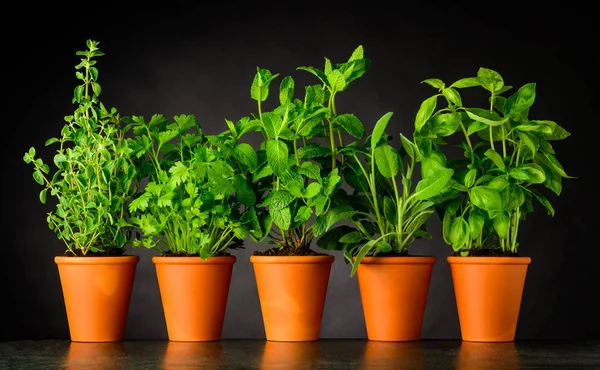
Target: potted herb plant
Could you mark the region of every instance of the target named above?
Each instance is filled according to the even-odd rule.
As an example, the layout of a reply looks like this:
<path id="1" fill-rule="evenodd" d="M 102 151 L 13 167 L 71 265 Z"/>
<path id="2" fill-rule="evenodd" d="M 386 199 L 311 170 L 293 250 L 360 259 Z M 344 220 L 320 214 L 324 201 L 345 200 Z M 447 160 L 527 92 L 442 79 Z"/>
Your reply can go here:
<path id="1" fill-rule="evenodd" d="M 238 169 L 241 162 L 236 158 L 255 158 L 256 154 L 249 146 L 232 146 L 232 138 L 226 135 L 204 135 L 199 124 L 192 115 L 177 115 L 171 123 L 163 115 L 155 115 L 147 122 L 142 116 L 135 116 L 129 121 L 135 135 L 132 147 L 137 158 L 136 165 L 143 176 L 149 178 L 142 194 L 129 205 L 134 215 L 131 222 L 140 228 L 142 234 L 134 243 L 134 247 L 142 247 L 156 250 L 161 254 L 152 258 L 155 265 L 169 339 L 173 341 L 210 341 L 220 339 L 235 256 L 229 254 L 229 250 L 241 247 L 248 230 L 249 211 L 255 202 L 255 195 L 250 191 L 246 180 Z"/>
<path id="2" fill-rule="evenodd" d="M 128 204 L 137 192 L 137 182 L 136 169 L 131 160 L 129 142 L 125 137 L 125 129 L 120 116 L 115 108 L 108 110 L 99 100 L 101 88 L 98 82 L 98 70 L 96 66 L 96 58 L 103 55 L 96 41 L 87 40 L 87 50 L 77 52 L 82 61 L 76 66 L 76 77 L 82 82 L 75 88 L 72 102 L 78 106 L 73 114 L 65 117 L 66 122 L 58 137 L 47 139 L 46 146 L 52 145 L 56 147 L 52 168 L 36 155 L 36 150 L 32 147 L 22 158 L 34 168 L 33 177 L 43 188 L 39 194 L 40 201 L 45 204 L 48 194 L 56 199 L 55 209 L 48 213 L 47 220 L 49 226 L 66 245 L 65 255 L 55 257 L 63 292 L 71 340 L 78 342 L 105 342 L 122 340 L 124 334 L 135 270 L 140 257 L 125 255 L 126 246 L 130 240 L 133 228 L 128 221 Z"/>
<path id="3" fill-rule="evenodd" d="M 241 118 L 236 124 L 228 121 L 231 130 L 239 141 L 248 132 L 259 132 L 263 139 L 258 150 L 256 165 L 249 169 L 252 179 L 252 190 L 256 195 L 257 206 L 251 220 L 259 231 L 250 235 L 257 243 L 267 238 L 273 247 L 263 251 L 256 251 L 250 259 L 254 269 L 267 340 L 274 341 L 310 341 L 318 339 L 331 266 L 335 257 L 314 250 L 312 244 L 327 228 L 352 214 L 352 208 L 333 208 L 335 198 L 341 196 L 341 178 L 338 166 L 343 158 L 337 155 L 336 149 L 345 132 L 357 138 L 364 136 L 364 126 L 353 114 L 337 114 L 334 98 L 369 68 L 369 61 L 363 58 L 363 47 L 358 47 L 346 63 L 333 64 L 326 58 L 324 72 L 312 67 L 298 67 L 316 75 L 322 84 L 306 86 L 303 101 L 294 97 L 295 82 L 290 75 L 282 79 L 279 88 L 279 103 L 273 110 L 266 110 L 263 103 L 268 99 L 271 82 L 279 76 L 266 69 L 258 68 L 251 87 L 251 98 L 257 101 L 257 114 Z"/>
<path id="4" fill-rule="evenodd" d="M 443 167 L 426 175 L 413 187 L 413 173 L 422 156 L 419 150 L 411 140 L 400 134 L 401 148 L 397 151 L 389 142 L 392 137 L 384 131 L 392 115 L 390 111 L 378 121 L 364 145 L 351 145 L 340 150 L 346 155 L 348 168 L 344 177 L 354 190 L 345 200 L 357 212 L 349 219 L 353 226 L 341 225 L 330 229 L 318 240 L 320 248 L 344 250 L 345 259 L 352 265 L 351 276 L 357 273 L 368 339 L 379 341 L 419 341 L 432 270 L 436 257 L 409 254 L 408 249 L 416 239 L 432 236 L 426 231 L 426 222 L 435 211 L 434 205 L 449 184 L 454 171 Z"/>
<path id="5" fill-rule="evenodd" d="M 423 81 L 439 91 L 422 103 L 415 122 L 415 129 L 421 146 L 431 148 L 426 159 L 428 171 L 438 167 L 454 168 L 453 185 L 445 194 L 439 209 L 442 218 L 444 239 L 456 252 L 446 260 L 450 263 L 463 339 L 469 341 L 500 342 L 514 340 L 523 289 L 530 258 L 519 254 L 518 232 L 520 224 L 533 209 L 534 199 L 543 206 L 551 216 L 555 211 L 542 191 L 548 190 L 560 196 L 562 178 L 569 178 L 556 156 L 551 141 L 566 139 L 570 134 L 554 121 L 530 119 L 529 114 L 536 98 L 536 83 L 526 83 L 506 98 L 502 94 L 512 89 L 495 70 L 480 68 L 476 77 L 463 78 L 447 86 L 440 79 L 430 79 Z M 458 89 L 481 86 L 489 95 L 489 104 L 483 108 L 465 107 Z M 464 154 L 453 159 L 448 148 L 439 139 L 441 134 L 458 137 Z M 438 108 L 438 99 L 443 97 L 444 107 Z"/>

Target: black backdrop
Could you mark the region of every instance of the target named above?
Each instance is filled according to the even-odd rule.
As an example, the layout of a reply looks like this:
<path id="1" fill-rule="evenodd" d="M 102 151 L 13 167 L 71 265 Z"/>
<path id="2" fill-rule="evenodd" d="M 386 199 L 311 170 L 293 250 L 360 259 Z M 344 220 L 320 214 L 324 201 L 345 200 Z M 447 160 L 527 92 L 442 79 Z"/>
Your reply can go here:
<path id="1" fill-rule="evenodd" d="M 343 62 L 360 43 L 372 62 L 371 70 L 338 98 L 338 110 L 355 113 L 370 131 L 375 121 L 387 111 L 395 111 L 390 129 L 410 135 L 418 104 L 432 92 L 431 88 L 419 82 L 433 76 L 448 81 L 473 75 L 481 65 L 499 71 L 511 86 L 537 81 L 538 96 L 531 115 L 557 121 L 573 134 L 554 146 L 567 172 L 579 178 L 565 181 L 562 197 L 550 197 L 557 214 L 553 219 L 541 209 L 521 226 L 521 253 L 532 257 L 522 304 L 516 339 L 600 338 L 598 291 L 600 254 L 597 241 L 597 194 L 593 178 L 597 177 L 595 136 L 598 132 L 597 111 L 592 107 L 598 80 L 597 39 L 592 10 L 571 2 L 555 6 L 520 2 L 435 3 L 317 2 L 208 2 L 196 4 L 182 0 L 165 2 L 92 2 L 75 5 L 33 5 L 23 1 L 3 10 L 2 203 L 1 306 L 0 339 L 68 338 L 68 330 L 54 256 L 62 253 L 65 248 L 45 224 L 46 207 L 38 202 L 39 187 L 31 177 L 31 169 L 20 158 L 33 145 L 49 163 L 52 153 L 42 147 L 46 139 L 59 133 L 64 115 L 72 113 L 71 96 L 76 83 L 73 66 L 78 62 L 75 51 L 85 48 L 85 39 L 96 39 L 106 54 L 98 63 L 104 102 L 126 114 L 143 115 L 193 113 L 210 134 L 223 129 L 224 118 L 235 120 L 255 109 L 248 90 L 257 66 L 296 77 L 298 85 L 315 81 L 306 73 L 293 70 L 300 65 L 322 66 L 324 57 Z M 254 249 L 268 247 L 248 242 L 245 250 L 238 251 L 223 333 L 224 338 L 265 338 L 252 268 L 248 259 Z M 413 246 L 439 258 L 434 269 L 422 338 L 461 338 L 450 276 L 445 257 L 452 252 L 435 230 L 433 239 Z M 349 268 L 336 253 L 321 331 L 322 338 L 365 338 L 365 330 L 356 278 L 349 278 Z M 152 259 L 153 251 L 134 250 L 140 256 L 126 335 L 126 339 L 159 339 L 167 337 Z M 436 216 L 430 222 L 432 231 L 440 227 Z"/>

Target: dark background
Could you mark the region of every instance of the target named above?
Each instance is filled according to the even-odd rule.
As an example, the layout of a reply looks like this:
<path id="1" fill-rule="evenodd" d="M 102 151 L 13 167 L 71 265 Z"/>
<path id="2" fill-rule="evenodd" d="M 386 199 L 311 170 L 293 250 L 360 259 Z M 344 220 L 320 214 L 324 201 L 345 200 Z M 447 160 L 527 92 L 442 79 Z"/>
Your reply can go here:
<path id="1" fill-rule="evenodd" d="M 224 118 L 236 120 L 256 109 L 248 91 L 257 66 L 295 77 L 298 86 L 317 81 L 305 72 L 294 70 L 299 65 L 323 66 L 325 56 L 336 62 L 345 62 L 355 47 L 362 44 L 372 63 L 371 70 L 337 98 L 338 111 L 356 113 L 370 132 L 376 120 L 387 111 L 395 112 L 388 129 L 410 135 L 420 102 L 434 92 L 420 81 L 436 77 L 448 82 L 474 75 L 481 65 L 499 71 L 510 86 L 536 81 L 538 94 L 530 116 L 557 121 L 573 134 L 569 139 L 555 144 L 558 156 L 568 173 L 579 178 L 565 181 L 562 197 L 550 196 L 557 215 L 551 219 L 542 208 L 520 226 L 520 253 L 532 258 L 527 278 L 516 339 L 553 339 L 600 338 L 598 292 L 600 255 L 597 239 L 597 190 L 593 179 L 597 176 L 597 110 L 592 105 L 598 84 L 597 33 L 593 10 L 576 2 L 535 4 L 521 1 L 464 3 L 402 2 L 207 2 L 170 1 L 169 2 L 93 2 L 68 5 L 17 3 L 3 9 L 2 36 L 2 211 L 1 302 L 0 339 L 31 339 L 68 338 L 68 329 L 57 270 L 52 258 L 64 252 L 64 246 L 47 227 L 45 213 L 50 210 L 38 201 L 39 186 L 31 177 L 31 168 L 22 161 L 23 153 L 33 145 L 48 163 L 53 153 L 42 145 L 47 138 L 58 135 L 63 124 L 62 117 L 72 112 L 71 97 L 75 86 L 74 65 L 79 63 L 74 51 L 85 49 L 86 38 L 97 39 L 106 55 L 98 61 L 104 104 L 117 107 L 123 115 L 137 115 L 193 113 L 209 134 L 224 130 Z M 435 239 L 416 243 L 419 253 L 437 256 L 422 333 L 423 338 L 458 339 L 460 334 L 450 274 L 445 258 L 451 251 L 439 234 L 439 220 L 434 216 L 429 223 Z M 340 254 L 335 254 L 321 332 L 322 338 L 362 338 L 366 336 L 357 282 Z M 265 338 L 252 267 L 248 259 L 255 249 L 268 247 L 248 242 L 245 250 L 238 251 L 223 332 L 223 338 Z M 134 250 L 141 257 L 133 290 L 126 339 L 166 339 L 166 329 L 150 250 Z"/>

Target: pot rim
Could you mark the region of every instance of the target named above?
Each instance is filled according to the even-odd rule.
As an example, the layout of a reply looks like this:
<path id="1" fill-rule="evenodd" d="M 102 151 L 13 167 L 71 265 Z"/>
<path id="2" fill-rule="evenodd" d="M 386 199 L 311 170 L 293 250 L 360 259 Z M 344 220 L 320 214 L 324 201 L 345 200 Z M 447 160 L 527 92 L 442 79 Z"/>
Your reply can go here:
<path id="1" fill-rule="evenodd" d="M 55 256 L 54 261 L 56 264 L 65 265 L 105 265 L 128 264 L 137 264 L 140 260 L 139 256 L 134 255 L 114 256 L 64 256 Z"/>
<path id="2" fill-rule="evenodd" d="M 361 264 L 432 264 L 436 262 L 436 256 L 430 256 L 410 255 L 408 256 L 387 256 L 383 257 L 373 256 L 367 256 L 362 259 Z"/>
<path id="3" fill-rule="evenodd" d="M 201 257 L 197 256 L 153 256 L 151 261 L 155 264 L 183 265 L 209 264 L 213 265 L 218 264 L 231 264 L 236 262 L 237 258 L 234 256 L 217 256 L 209 257 L 205 262 Z"/>
<path id="4" fill-rule="evenodd" d="M 261 256 L 251 255 L 250 258 L 251 263 L 266 264 L 330 264 L 334 262 L 335 258 L 333 255 L 307 256 Z"/>
<path id="5" fill-rule="evenodd" d="M 531 262 L 531 258 L 526 256 L 513 257 L 485 256 L 468 256 L 464 257 L 458 256 L 448 256 L 446 261 L 450 264 L 465 264 L 488 265 L 529 265 Z"/>

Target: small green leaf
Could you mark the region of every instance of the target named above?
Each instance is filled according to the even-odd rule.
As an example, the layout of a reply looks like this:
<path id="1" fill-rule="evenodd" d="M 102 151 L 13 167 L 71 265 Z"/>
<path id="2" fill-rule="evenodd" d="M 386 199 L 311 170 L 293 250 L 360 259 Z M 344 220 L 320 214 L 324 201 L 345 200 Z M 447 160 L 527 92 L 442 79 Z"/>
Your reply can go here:
<path id="1" fill-rule="evenodd" d="M 402 134 L 400 132 L 400 135 L 402 146 L 410 157 L 414 160 L 417 160 L 418 156 L 417 157 L 418 150 L 412 141 L 411 141 Z"/>
<path id="2" fill-rule="evenodd" d="M 436 108 L 438 95 L 435 95 L 430 97 L 423 101 L 417 113 L 415 121 L 415 131 L 420 132 L 422 127 L 425 125 L 432 115 Z"/>
<path id="3" fill-rule="evenodd" d="M 472 187 L 474 185 L 477 174 L 477 170 L 475 169 L 470 169 L 465 176 L 464 183 L 464 185 L 468 188 Z"/>
<path id="4" fill-rule="evenodd" d="M 327 79 L 331 88 L 334 92 L 339 92 L 344 91 L 345 87 L 347 86 L 345 77 L 344 77 L 343 73 L 338 70 L 333 70 L 328 74 L 327 75 Z"/>
<path id="5" fill-rule="evenodd" d="M 371 145 L 371 149 L 374 150 L 382 137 L 385 131 L 387 125 L 393 114 L 393 112 L 388 112 L 381 117 L 376 123 L 372 132 L 370 141 Z"/>
<path id="6" fill-rule="evenodd" d="M 476 239 L 482 232 L 485 221 L 485 216 L 480 210 L 476 209 L 469 213 L 468 222 L 472 240 L 473 239 Z"/>
<path id="7" fill-rule="evenodd" d="M 47 193 L 47 189 L 42 189 L 39 194 L 39 198 L 41 203 L 45 204 L 46 203 Z"/>
<path id="8" fill-rule="evenodd" d="M 291 76 L 287 76 L 281 81 L 280 86 L 280 95 L 279 93 L 280 104 L 283 105 L 288 103 L 292 101 L 294 94 L 294 90 L 295 84 L 293 79 Z"/>
<path id="9" fill-rule="evenodd" d="M 501 118 L 496 112 L 491 112 L 488 110 L 477 108 L 469 108 L 464 110 L 470 118 L 475 121 L 481 122 L 491 126 L 498 126 L 503 124 L 508 121 L 508 117 Z"/>
<path id="10" fill-rule="evenodd" d="M 468 239 L 469 233 L 470 231 L 468 222 L 462 217 L 456 217 L 452 222 L 449 229 L 449 239 L 450 243 L 455 251 L 457 251 L 463 248 Z"/>
<path id="11" fill-rule="evenodd" d="M 519 90 L 509 97 L 507 99 L 503 107 L 503 115 L 511 117 L 516 117 L 524 111 L 530 108 L 533 104 L 535 100 L 536 94 L 536 83 L 528 83 L 519 88 Z"/>
<path id="12" fill-rule="evenodd" d="M 435 88 L 439 89 L 443 89 L 445 85 L 442 80 L 435 78 L 430 78 L 432 79 L 427 79 L 421 82 L 421 83 L 425 83 Z"/>
<path id="13" fill-rule="evenodd" d="M 44 185 L 44 177 L 41 171 L 37 170 L 33 172 L 33 177 L 36 182 L 41 185 Z"/>
<path id="14" fill-rule="evenodd" d="M 49 139 L 45 142 L 45 146 L 48 146 L 54 143 L 59 142 L 59 139 L 57 138 L 51 138 Z"/>
<path id="15" fill-rule="evenodd" d="M 453 104 L 457 106 L 462 106 L 462 100 L 460 95 L 457 90 L 451 87 L 447 88 L 445 88 L 442 92 L 444 96 L 447 99 Z"/>
<path id="16" fill-rule="evenodd" d="M 298 223 L 299 224 L 303 224 L 312 216 L 313 212 L 311 207 L 305 206 L 301 206 L 298 210 L 295 217 L 294 216 L 294 221 Z"/>
<path id="17" fill-rule="evenodd" d="M 322 187 L 321 183 L 316 182 L 312 182 L 308 184 L 309 185 L 305 188 L 303 197 L 309 199 L 317 195 L 320 191 Z"/>
<path id="18" fill-rule="evenodd" d="M 469 195 L 472 203 L 479 208 L 486 210 L 490 214 L 490 218 L 493 218 L 498 212 L 502 211 L 502 207 L 503 203 L 499 192 L 491 187 L 485 186 L 475 186 L 469 190 Z"/>

